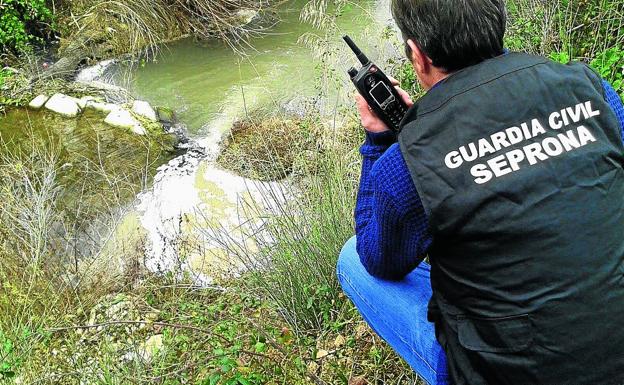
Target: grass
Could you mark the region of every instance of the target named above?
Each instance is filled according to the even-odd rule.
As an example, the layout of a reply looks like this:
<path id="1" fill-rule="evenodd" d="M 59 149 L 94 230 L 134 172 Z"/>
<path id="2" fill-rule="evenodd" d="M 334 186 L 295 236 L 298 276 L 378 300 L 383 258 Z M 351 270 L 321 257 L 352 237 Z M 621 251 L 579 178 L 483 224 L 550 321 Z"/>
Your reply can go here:
<path id="1" fill-rule="evenodd" d="M 219 38 L 235 49 L 242 48 L 249 37 L 258 35 L 263 30 L 258 24 L 246 25 L 238 10 L 249 10 L 267 13 L 270 9 L 270 1 L 250 0 L 158 0 L 154 1 L 146 0 L 131 1 L 115 0 L 103 0 L 93 1 L 79 0 L 61 4 L 56 15 L 59 21 L 61 37 L 61 51 L 72 48 L 71 41 L 84 40 L 89 44 L 108 46 L 110 55 L 118 55 L 128 53 L 144 52 L 150 56 L 158 50 L 158 44 L 186 35 L 190 35 L 203 39 Z"/>
<path id="2" fill-rule="evenodd" d="M 248 204 L 244 209 L 248 218 L 265 218 L 260 221 L 249 221 L 242 229 L 245 238 L 254 240 L 253 250 L 244 243 L 236 243 L 225 234 L 216 234 L 224 237 L 221 242 L 237 260 L 249 270 L 246 282 L 251 292 L 257 292 L 272 300 L 286 320 L 299 334 L 321 330 L 326 326 L 339 324 L 344 301 L 340 299 L 341 291 L 334 273 L 337 256 L 343 244 L 353 234 L 352 211 L 354 206 L 357 181 L 357 173 L 353 167 L 358 161 L 357 147 L 335 141 L 306 161 L 307 170 L 300 170 L 302 175 L 296 175 L 286 184 L 259 185 L 263 198 L 262 202 Z M 265 207 L 272 207 L 272 215 L 266 219 Z"/>
<path id="3" fill-rule="evenodd" d="M 57 246 L 68 240 L 57 236 L 58 229 L 76 230 L 69 239 L 83 239 L 87 216 L 80 222 L 59 207 L 64 189 L 62 152 L 55 148 L 28 152 L 31 156 L 7 156 L 11 151 L 1 149 L 0 174 L 3 180 L 0 214 L 0 354 L 0 382 L 51 384 L 183 384 L 235 385 L 264 384 L 315 385 L 413 384 L 419 381 L 402 360 L 368 328 L 339 288 L 334 269 L 340 247 L 354 233 L 352 220 L 360 163 L 357 147 L 364 137 L 350 110 L 335 124 L 314 113 L 303 119 L 276 116 L 251 118 L 238 124 L 219 163 L 253 179 L 281 181 L 261 188 L 265 200 L 240 207 L 252 218 L 238 229 L 254 242 L 237 242 L 235 237 L 217 231 L 206 235 L 218 240 L 237 264 L 245 267 L 238 277 L 201 288 L 167 275 L 156 277 L 141 269 L 142 242 L 140 238 L 116 251 L 99 249 L 83 255 L 85 264 L 76 264 L 72 248 Z M 510 28 L 506 46 L 543 54 L 561 61 L 585 59 L 622 92 L 621 75 L 622 57 L 621 2 L 587 1 L 550 2 L 517 0 L 510 3 Z M 117 167 L 112 150 L 111 158 L 82 159 L 80 177 L 110 182 L 109 188 L 120 195 L 104 199 L 85 183 L 84 204 L 72 206 L 71 214 L 81 214 L 99 200 L 110 208 L 123 202 L 119 198 L 135 192 L 137 178 L 146 178 L 138 168 Z M 396 60 L 398 76 L 404 88 L 418 92 L 413 72 L 404 60 Z M 112 256 L 126 260 L 131 267 L 122 274 L 108 274 Z M 121 25 L 141 31 L 139 22 L 105 13 Z M 151 39 L 130 33 L 127 38 L 137 42 Z M 135 11 L 136 15 L 147 19 L 161 16 Z M 111 3 L 82 4 L 97 13 L 97 5 Z M 0 77 L 5 80 L 16 75 L 3 70 Z M 121 153 L 142 148 L 120 147 Z M 134 6 L 149 6 L 139 1 Z"/>
<path id="4" fill-rule="evenodd" d="M 312 143 L 316 149 L 297 172 L 292 173 L 280 184 L 258 184 L 263 200 L 259 202 L 247 202 L 243 209 L 245 218 L 259 218 L 247 222 L 239 229 L 247 241 L 243 242 L 225 232 L 200 230 L 206 237 L 218 241 L 238 266 L 244 266 L 243 279 L 236 280 L 239 290 L 266 301 L 277 317 L 310 352 L 304 361 L 307 368 L 326 384 L 402 383 L 415 384 L 417 378 L 402 361 L 396 357 L 385 343 L 378 341 L 343 294 L 335 275 L 337 256 L 345 241 L 353 235 L 352 211 L 354 206 L 359 170 L 359 155 L 356 144 L 362 141 L 362 131 L 352 116 L 338 127 L 316 115 L 311 114 L 306 124 L 314 125 L 312 137 L 306 136 L 303 143 L 289 143 L 294 148 Z M 256 144 L 281 138 L 282 127 L 272 124 L 277 129 L 272 134 L 266 132 L 266 127 L 248 126 L 244 144 L 255 143 L 242 151 L 240 142 L 229 156 L 241 155 L 241 158 L 229 158 L 228 164 L 240 162 L 253 165 L 255 161 L 250 155 L 259 155 L 269 161 L 279 158 L 280 147 L 262 147 L 262 151 L 254 152 Z M 297 384 L 292 373 L 286 377 Z M 271 214 L 266 216 L 268 206 Z M 362 342 L 367 348 L 359 347 Z"/>
<path id="5" fill-rule="evenodd" d="M 270 117 L 260 116 L 236 122 L 233 127 L 230 135 L 226 141 L 224 150 L 219 156 L 218 163 L 223 167 L 245 177 L 264 181 L 279 180 L 284 178 L 294 172 L 301 173 L 301 166 L 306 163 L 306 156 L 315 153 L 317 149 L 316 137 L 319 133 L 313 131 L 318 128 L 311 119 Z"/>
<path id="6" fill-rule="evenodd" d="M 120 288 L 140 252 L 140 244 L 125 243 L 113 246 L 109 241 L 118 222 L 120 209 L 132 199 L 146 180 L 165 151 L 151 137 L 140 138 L 108 128 L 90 126 L 85 115 L 77 121 L 58 119 L 46 120 L 47 114 L 32 112 L 32 125 L 2 126 L 0 146 L 0 176 L 3 182 L 0 192 L 3 204 L 0 208 L 0 358 L 0 379 L 17 378 L 36 356 L 36 349 L 48 343 L 50 336 L 44 332 L 45 325 L 52 325 L 79 315 L 82 310 L 91 306 L 103 296 Z M 68 137 L 45 130 L 49 122 L 59 131 L 70 128 L 72 135 Z M 115 150 L 121 150 L 127 162 L 121 164 Z M 0 120 L 2 124 L 13 117 L 12 113 Z M 104 155 L 99 149 L 107 149 Z"/>
<path id="7" fill-rule="evenodd" d="M 246 293 L 233 281 L 220 288 L 199 288 L 163 279 L 150 279 L 142 284 L 141 289 L 106 296 L 89 311 L 40 332 L 42 337 L 29 336 L 24 339 L 29 342 L 40 337 L 34 354 L 36 359 L 21 362 L 21 382 L 26 383 L 36 378 L 42 384 L 72 384 L 80 381 L 101 384 L 178 384 L 182 383 L 247 385 L 252 384 L 347 384 L 349 378 L 364 374 L 373 383 L 413 384 L 415 379 L 396 370 L 402 366 L 389 349 L 362 321 L 355 318 L 343 330 L 326 333 L 317 339 L 296 336 L 270 304 Z"/>

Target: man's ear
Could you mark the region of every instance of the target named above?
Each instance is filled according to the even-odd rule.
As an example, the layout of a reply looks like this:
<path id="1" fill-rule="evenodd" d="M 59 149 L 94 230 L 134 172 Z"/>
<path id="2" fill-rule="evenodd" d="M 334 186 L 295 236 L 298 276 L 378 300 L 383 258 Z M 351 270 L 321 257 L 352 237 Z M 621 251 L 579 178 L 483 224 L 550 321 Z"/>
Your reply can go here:
<path id="1" fill-rule="evenodd" d="M 426 75 L 430 73 L 432 69 L 432 61 L 418 46 L 412 39 L 408 39 L 407 42 L 411 52 L 411 57 L 410 59 L 415 68 L 418 73 Z"/>

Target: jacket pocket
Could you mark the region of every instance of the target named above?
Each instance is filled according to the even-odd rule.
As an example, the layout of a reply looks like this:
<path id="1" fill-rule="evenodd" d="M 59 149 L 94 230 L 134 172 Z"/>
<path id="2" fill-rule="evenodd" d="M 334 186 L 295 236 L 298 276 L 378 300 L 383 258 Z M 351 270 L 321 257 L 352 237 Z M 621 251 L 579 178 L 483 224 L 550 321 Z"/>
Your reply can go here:
<path id="1" fill-rule="evenodd" d="M 474 351 L 496 353 L 514 353 L 522 351 L 528 348 L 533 342 L 534 336 L 534 332 L 530 318 L 528 314 L 514 316 L 497 318 L 477 318 L 462 316 L 458 316 L 457 320 L 458 324 L 458 335 L 460 344 L 465 348 Z"/>

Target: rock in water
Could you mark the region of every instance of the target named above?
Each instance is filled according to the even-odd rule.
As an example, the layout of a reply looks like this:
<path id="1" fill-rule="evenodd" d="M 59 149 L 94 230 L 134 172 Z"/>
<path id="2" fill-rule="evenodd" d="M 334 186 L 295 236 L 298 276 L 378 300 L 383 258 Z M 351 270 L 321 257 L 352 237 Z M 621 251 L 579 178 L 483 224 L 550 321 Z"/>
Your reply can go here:
<path id="1" fill-rule="evenodd" d="M 78 104 L 80 108 L 84 110 L 90 102 L 97 102 L 95 98 L 91 96 L 83 96 L 82 98 L 78 99 L 76 99 L 76 103 Z"/>
<path id="2" fill-rule="evenodd" d="M 174 111 L 168 108 L 164 107 L 157 107 L 157 113 L 159 121 L 164 124 L 170 126 L 174 124 L 175 122 L 175 115 Z"/>
<path id="3" fill-rule="evenodd" d="M 48 97 L 45 95 L 41 94 L 36 97 L 30 102 L 28 106 L 31 108 L 35 109 L 39 109 L 44 106 L 44 104 L 48 101 Z"/>
<path id="4" fill-rule="evenodd" d="M 105 119 L 105 123 L 115 127 L 130 129 L 136 134 L 141 135 L 145 135 L 146 133 L 145 129 L 130 113 L 130 112 L 122 108 L 117 108 L 110 112 Z"/>
<path id="5" fill-rule="evenodd" d="M 118 106 L 114 104 L 110 103 L 106 103 L 89 100 L 86 103 L 86 108 L 91 108 L 99 112 L 107 113 L 107 114 L 118 108 Z"/>
<path id="6" fill-rule="evenodd" d="M 63 94 L 58 93 L 55 94 L 46 102 L 45 107 L 50 110 L 64 116 L 69 117 L 75 117 L 81 112 L 80 108 L 73 98 Z"/>
<path id="7" fill-rule="evenodd" d="M 134 100 L 132 107 L 132 111 L 136 114 L 146 118 L 146 119 L 157 123 L 158 119 L 155 111 L 148 102 L 139 100 Z"/>
<path id="8" fill-rule="evenodd" d="M 117 60 L 113 59 L 105 60 L 94 65 L 83 69 L 78 73 L 75 80 L 78 82 L 90 82 L 100 80 L 106 77 L 105 75 L 108 71 L 110 67 L 117 63 Z"/>

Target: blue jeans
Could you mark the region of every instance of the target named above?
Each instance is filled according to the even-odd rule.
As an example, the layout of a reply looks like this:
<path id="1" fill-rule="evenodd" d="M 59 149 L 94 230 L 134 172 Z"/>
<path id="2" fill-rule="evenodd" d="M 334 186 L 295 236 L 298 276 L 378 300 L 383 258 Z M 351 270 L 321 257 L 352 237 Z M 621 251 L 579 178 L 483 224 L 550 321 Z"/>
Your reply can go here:
<path id="1" fill-rule="evenodd" d="M 343 247 L 337 264 L 337 275 L 343 289 L 367 322 L 411 367 L 416 373 L 430 385 L 445 385 L 449 383 L 445 353 L 435 338 L 434 325 L 427 320 L 427 306 L 432 293 L 430 282 L 430 266 L 423 262 L 401 281 L 387 281 L 375 278 L 368 274 L 361 263 L 356 250 L 356 241 L 354 236 Z"/>

